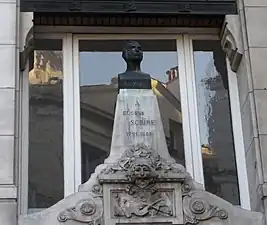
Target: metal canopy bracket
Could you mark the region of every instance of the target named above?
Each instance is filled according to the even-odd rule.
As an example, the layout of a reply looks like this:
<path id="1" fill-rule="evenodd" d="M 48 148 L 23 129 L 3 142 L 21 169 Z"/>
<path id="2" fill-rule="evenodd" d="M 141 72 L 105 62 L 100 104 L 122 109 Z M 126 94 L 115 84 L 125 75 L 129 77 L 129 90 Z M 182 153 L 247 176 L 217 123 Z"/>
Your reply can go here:
<path id="1" fill-rule="evenodd" d="M 235 0 L 210 0 L 206 1 L 202 0 L 149 0 L 151 1 L 143 0 L 135 0 L 137 1 L 129 0 L 120 1 L 118 0 L 107 0 L 103 1 L 99 0 L 21 0 L 21 12 L 74 12 L 97 13 L 117 13 L 152 14 L 178 14 L 217 15 L 235 14 L 237 13 Z"/>

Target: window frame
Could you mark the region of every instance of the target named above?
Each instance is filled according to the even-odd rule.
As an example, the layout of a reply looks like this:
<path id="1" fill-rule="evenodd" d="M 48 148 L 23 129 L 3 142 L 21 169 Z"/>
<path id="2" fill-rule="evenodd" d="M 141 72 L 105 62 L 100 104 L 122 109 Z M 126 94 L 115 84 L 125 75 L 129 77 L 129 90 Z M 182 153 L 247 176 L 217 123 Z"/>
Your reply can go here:
<path id="1" fill-rule="evenodd" d="M 231 69 L 228 58 L 225 56 L 228 78 L 229 97 L 230 105 L 230 111 L 232 119 L 231 119 L 233 135 L 235 154 L 236 167 L 238 180 L 239 194 L 240 202 L 240 206 L 245 209 L 250 210 L 251 208 L 250 202 L 249 185 L 247 175 L 246 159 L 245 154 L 245 150 L 243 138 L 243 134 L 241 116 L 241 110 L 240 106 L 237 76 Z M 191 66 L 194 83 L 196 79 L 195 76 L 196 76 L 194 62 L 193 40 L 220 40 L 219 35 L 208 35 L 210 36 L 202 35 L 189 35 L 189 43 L 191 54 Z M 201 151 L 199 148 L 199 153 L 197 160 L 199 160 L 199 168 L 201 168 L 202 178 L 201 184 L 205 185 L 205 182 L 203 172 L 203 165 Z M 198 113 L 197 113 L 196 113 L 197 117 L 195 117 L 197 124 L 196 129 L 198 129 L 198 146 L 201 145 L 199 137 Z M 195 110 L 198 112 L 197 94 L 195 90 Z"/>
<path id="2" fill-rule="evenodd" d="M 21 141 L 19 145 L 19 155 L 20 153 L 19 161 L 20 168 L 18 180 L 19 178 L 18 202 L 19 200 L 18 209 L 18 213 L 22 215 L 24 214 L 37 212 L 43 210 L 42 208 L 32 209 L 28 209 L 28 170 L 29 158 L 28 160 L 29 152 L 29 60 L 28 60 L 24 70 L 21 75 L 22 75 L 20 86 L 20 91 L 21 99 L 20 97 L 21 104 L 20 111 L 19 132 L 20 130 Z M 63 55 L 63 74 L 65 70 L 66 72 L 64 61 L 64 57 L 65 58 L 69 55 L 66 42 L 67 40 L 67 34 L 62 34 L 51 33 L 43 35 L 38 39 L 55 39 L 62 40 L 62 46 L 61 50 Z M 64 165 L 64 192 L 65 191 L 66 181 L 65 181 L 68 171 L 65 171 L 65 167 L 67 169 L 69 168 Z M 63 140 L 63 151 L 64 157 L 63 159 L 65 164 L 65 140 Z M 65 115 L 63 117 L 64 128 L 63 132 L 65 133 Z M 66 86 L 64 81 L 63 84 L 63 93 L 65 92 Z M 63 95 L 63 102 L 66 101 L 64 93 Z M 65 103 L 63 107 L 63 112 L 65 113 Z"/>
<path id="3" fill-rule="evenodd" d="M 74 49 L 73 50 L 75 71 L 74 76 L 79 78 L 79 40 L 100 39 L 98 40 L 113 39 L 121 40 L 126 39 L 176 39 L 177 52 L 178 56 L 179 74 L 180 82 L 181 100 L 183 115 L 183 129 L 184 139 L 185 161 L 187 171 L 191 174 L 195 181 L 201 185 L 203 189 L 205 185 L 200 139 L 199 125 L 196 83 L 196 76 L 194 64 L 193 40 L 220 40 L 219 35 L 179 34 L 161 34 L 157 35 L 141 34 L 119 34 L 121 35 L 113 34 L 80 34 L 73 36 Z M 238 98 L 238 89 L 236 75 L 227 66 L 229 89 L 229 95 L 231 107 L 232 124 L 235 152 L 240 201 L 241 208 L 250 209 L 250 205 L 249 192 L 247 178 L 245 156 L 241 120 L 241 113 Z M 79 102 L 80 98 L 76 100 Z M 80 162 L 75 162 L 76 164 Z M 77 90 L 76 97 L 78 92 Z"/>
<path id="4" fill-rule="evenodd" d="M 59 34 L 43 33 L 35 36 L 44 39 L 63 39 L 63 44 L 62 48 L 63 56 L 63 68 L 64 80 L 63 84 L 64 120 L 63 136 L 64 156 L 64 196 L 67 196 L 77 191 L 81 181 L 81 145 L 80 122 L 79 59 L 79 40 L 84 40 L 97 39 L 101 40 L 114 39 L 120 40 L 131 39 L 169 39 L 176 40 L 178 59 L 182 112 L 183 110 L 183 129 L 184 139 L 185 161 L 187 171 L 191 174 L 195 181 L 204 189 L 204 179 L 198 119 L 197 97 L 195 81 L 194 61 L 193 52 L 193 40 L 220 40 L 218 35 L 213 33 L 205 35 L 201 34 L 190 34 L 175 32 L 168 34 L 162 34 L 159 27 L 158 32 L 142 34 L 135 34 L 131 32 L 120 34 L 105 33 L 99 34 L 83 34 L 63 33 Z M 235 73 L 231 71 L 227 58 L 226 60 L 228 75 L 229 93 L 231 109 L 233 134 L 235 150 L 239 190 L 241 207 L 250 210 L 250 201 L 247 177 L 241 118 L 238 89 L 237 78 Z M 25 214 L 31 211 L 28 207 L 28 131 L 29 114 L 28 89 L 28 66 L 23 73 L 21 85 L 21 99 L 22 103 L 21 116 L 21 126 L 24 132 L 21 132 L 21 155 L 20 188 L 19 195 L 20 205 L 19 214 Z"/>
<path id="5" fill-rule="evenodd" d="M 100 34 L 91 34 L 89 35 L 85 34 L 73 35 L 73 66 L 74 76 L 76 80 L 74 84 L 76 103 L 80 103 L 79 80 L 79 40 L 110 40 L 110 39 L 117 40 L 127 40 L 132 39 L 136 40 L 145 39 L 150 40 L 155 39 L 176 40 L 176 50 L 178 57 L 179 76 L 180 82 L 181 99 L 183 98 L 185 100 L 181 100 L 183 114 L 183 119 L 189 122 L 183 123 L 183 127 L 185 156 L 185 162 L 188 172 L 193 176 L 193 163 L 191 155 L 192 150 L 191 147 L 191 137 L 190 118 L 186 115 L 189 115 L 189 108 L 185 106 L 187 106 L 187 99 L 186 90 L 185 67 L 184 52 L 182 35 L 178 34 L 142 34 Z M 80 152 L 75 154 L 75 173 L 75 187 L 74 191 L 78 191 L 78 187 L 81 183 L 81 149 L 80 142 L 81 144 L 80 129 L 80 105 L 76 105 L 77 111 L 76 124 L 76 128 L 78 131 L 75 135 L 76 141 L 74 142 L 78 143 L 76 152 Z"/>

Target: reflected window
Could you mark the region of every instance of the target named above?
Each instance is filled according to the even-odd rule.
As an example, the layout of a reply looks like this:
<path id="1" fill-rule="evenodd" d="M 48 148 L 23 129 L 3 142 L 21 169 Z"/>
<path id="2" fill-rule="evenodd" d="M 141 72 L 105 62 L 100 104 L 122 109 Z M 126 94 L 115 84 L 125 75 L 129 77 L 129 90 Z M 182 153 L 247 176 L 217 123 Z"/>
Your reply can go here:
<path id="1" fill-rule="evenodd" d="M 31 67 L 29 74 L 29 157 L 28 204 L 28 208 L 46 208 L 56 203 L 64 197 L 63 153 L 63 93 L 62 89 L 63 77 L 63 68 L 62 45 L 61 40 L 37 40 L 36 43 L 37 48 L 30 60 Z"/>
<path id="2" fill-rule="evenodd" d="M 105 158 L 109 156 L 112 134 L 114 117 L 116 98 L 118 93 L 117 84 L 117 75 L 126 69 L 126 65 L 121 56 L 121 52 L 126 40 L 82 40 L 79 42 L 80 82 L 81 131 L 82 161 L 82 182 L 87 181 L 97 165 L 101 164 Z M 142 47 L 144 52 L 144 59 L 142 63 L 142 70 L 152 76 L 151 82 L 153 90 L 158 100 L 165 134 L 170 154 L 180 163 L 184 165 L 184 154 L 182 124 L 182 115 L 180 98 L 179 77 L 179 73 L 176 44 L 176 40 L 138 40 Z"/>
<path id="3" fill-rule="evenodd" d="M 238 176 L 237 178 L 236 162 L 231 117 L 228 84 L 227 71 L 225 63 L 225 54 L 221 51 L 220 41 L 193 41 L 195 71 L 197 95 L 201 146 L 203 162 L 205 185 L 206 190 L 219 196 L 232 203 L 237 205 L 240 204 L 239 199 Z"/>

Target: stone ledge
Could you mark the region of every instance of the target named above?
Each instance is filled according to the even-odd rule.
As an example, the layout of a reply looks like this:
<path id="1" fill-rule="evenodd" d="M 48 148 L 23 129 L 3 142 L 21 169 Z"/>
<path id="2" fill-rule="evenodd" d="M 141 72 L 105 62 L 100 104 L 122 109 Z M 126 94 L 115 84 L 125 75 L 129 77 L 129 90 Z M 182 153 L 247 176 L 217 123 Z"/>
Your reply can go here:
<path id="1" fill-rule="evenodd" d="M 16 199 L 17 197 L 17 187 L 14 185 L 0 185 L 0 199 Z"/>

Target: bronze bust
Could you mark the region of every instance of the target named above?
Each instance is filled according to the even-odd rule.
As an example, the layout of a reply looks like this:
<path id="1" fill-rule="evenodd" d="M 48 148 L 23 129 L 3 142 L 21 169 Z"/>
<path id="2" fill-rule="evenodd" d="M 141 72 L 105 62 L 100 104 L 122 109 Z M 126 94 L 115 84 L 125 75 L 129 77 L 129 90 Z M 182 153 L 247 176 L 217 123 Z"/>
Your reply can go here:
<path id="1" fill-rule="evenodd" d="M 143 54 L 141 46 L 138 42 L 134 41 L 128 41 L 123 49 L 122 54 L 123 59 L 126 61 L 127 67 L 126 71 L 125 72 L 118 75 L 118 83 L 119 89 L 151 89 L 151 78 L 149 74 L 142 72 L 140 66 L 143 59 Z"/>

